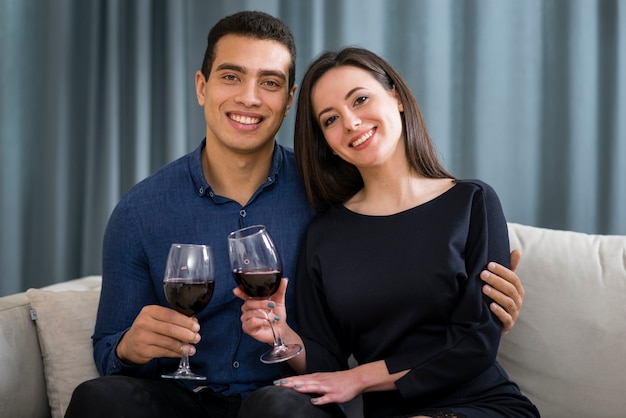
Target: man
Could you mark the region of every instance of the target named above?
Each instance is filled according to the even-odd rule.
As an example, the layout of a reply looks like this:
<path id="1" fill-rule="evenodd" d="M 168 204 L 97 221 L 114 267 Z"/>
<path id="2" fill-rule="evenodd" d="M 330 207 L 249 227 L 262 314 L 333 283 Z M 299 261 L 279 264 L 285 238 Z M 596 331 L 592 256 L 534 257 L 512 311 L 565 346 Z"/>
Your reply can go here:
<path id="1" fill-rule="evenodd" d="M 103 377 L 82 384 L 76 390 L 65 417 L 131 416 L 136 417 L 236 417 L 242 399 L 257 389 L 270 384 L 286 372 L 285 365 L 266 365 L 259 362 L 259 355 L 268 348 L 241 332 L 241 301 L 233 295 L 234 281 L 229 267 L 226 236 L 230 231 L 253 224 L 266 224 L 283 258 L 284 276 L 294 278 L 300 239 L 312 215 L 296 170 L 292 151 L 276 143 L 275 136 L 291 106 L 295 93 L 295 44 L 290 30 L 276 18 L 260 12 L 241 12 L 223 19 L 211 29 L 201 71 L 196 74 L 196 95 L 206 118 L 206 138 L 195 151 L 169 164 L 138 184 L 123 197 L 111 215 L 104 237 L 102 292 L 93 340 L 96 366 Z M 190 318 L 169 308 L 162 289 L 163 272 L 169 247 L 173 242 L 210 244 L 216 257 L 214 294 L 208 306 L 195 318 Z M 491 274 L 484 272 L 491 297 L 503 307 L 493 307 L 507 330 L 514 324 L 524 294 L 516 274 L 498 265 Z M 161 373 L 174 371 L 184 343 L 193 344 L 191 362 L 194 372 L 209 377 L 205 382 L 161 380 Z M 285 390 L 285 397 L 311 411 L 296 416 L 340 416 L 341 412 L 335 405 L 329 410 L 313 407 L 305 395 Z M 288 318 L 293 318 L 293 285 L 287 291 Z"/>

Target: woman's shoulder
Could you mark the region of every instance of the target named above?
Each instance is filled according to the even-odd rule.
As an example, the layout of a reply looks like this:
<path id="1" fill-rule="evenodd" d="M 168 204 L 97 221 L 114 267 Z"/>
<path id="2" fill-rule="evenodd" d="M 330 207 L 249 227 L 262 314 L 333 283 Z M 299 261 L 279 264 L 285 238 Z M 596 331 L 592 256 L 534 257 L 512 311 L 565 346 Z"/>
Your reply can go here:
<path id="1" fill-rule="evenodd" d="M 482 192 L 488 196 L 497 196 L 495 189 L 491 185 L 484 181 L 479 179 L 455 179 L 456 186 L 455 188 L 459 187 L 461 191 L 462 190 L 466 190 L 472 192 Z"/>

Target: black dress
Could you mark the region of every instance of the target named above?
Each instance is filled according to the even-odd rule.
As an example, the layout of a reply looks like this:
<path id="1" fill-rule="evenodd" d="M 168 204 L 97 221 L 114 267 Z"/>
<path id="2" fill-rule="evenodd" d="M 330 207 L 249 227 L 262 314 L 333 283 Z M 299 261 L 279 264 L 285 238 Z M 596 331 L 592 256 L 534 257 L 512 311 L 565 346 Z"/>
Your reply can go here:
<path id="1" fill-rule="evenodd" d="M 535 407 L 519 390 L 495 360 L 502 331 L 501 324 L 489 309 L 490 299 L 483 295 L 480 274 L 490 260 L 508 266 L 510 258 L 507 224 L 498 198 L 491 187 L 480 181 L 460 181 L 437 198 L 411 209 L 388 216 L 367 216 L 355 213 L 342 206 L 332 208 L 310 224 L 303 246 L 295 285 L 299 328 L 306 347 L 307 372 L 345 370 L 351 352 L 360 364 L 384 360 L 390 373 L 411 369 L 408 373 L 396 382 L 397 391 L 363 393 L 365 417 L 399 416 L 433 410 L 447 410 L 460 416 L 477 417 L 529 417 L 540 416 Z"/>

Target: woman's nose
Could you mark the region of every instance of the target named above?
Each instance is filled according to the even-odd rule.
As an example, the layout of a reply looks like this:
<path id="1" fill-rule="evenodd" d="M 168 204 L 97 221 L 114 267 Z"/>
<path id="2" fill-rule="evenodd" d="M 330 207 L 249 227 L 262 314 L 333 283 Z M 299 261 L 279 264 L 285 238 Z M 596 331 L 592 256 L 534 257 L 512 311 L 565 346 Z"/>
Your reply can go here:
<path id="1" fill-rule="evenodd" d="M 361 120 L 357 115 L 351 112 L 347 113 L 344 117 L 344 124 L 347 131 L 355 131 L 360 126 L 362 121 Z"/>

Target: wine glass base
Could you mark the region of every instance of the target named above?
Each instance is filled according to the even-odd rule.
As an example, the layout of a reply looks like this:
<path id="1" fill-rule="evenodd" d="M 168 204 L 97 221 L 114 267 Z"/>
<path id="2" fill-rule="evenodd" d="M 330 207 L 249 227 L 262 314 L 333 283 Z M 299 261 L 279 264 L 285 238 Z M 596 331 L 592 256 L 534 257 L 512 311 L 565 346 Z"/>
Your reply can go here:
<path id="1" fill-rule="evenodd" d="M 292 344 L 288 345 L 282 345 L 274 347 L 273 349 L 263 354 L 260 358 L 260 362 L 267 364 L 272 364 L 282 362 L 293 358 L 302 352 L 303 347 L 298 344 Z"/>
<path id="2" fill-rule="evenodd" d="M 194 380 L 198 381 L 207 380 L 207 377 L 199 375 L 196 374 L 190 371 L 181 370 L 183 371 L 178 371 L 173 373 L 160 375 L 162 378 L 169 379 L 190 380 Z"/>

